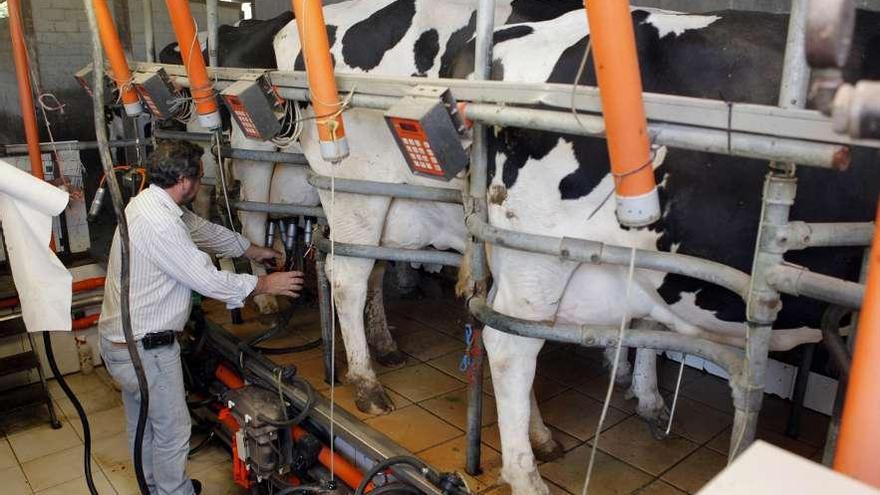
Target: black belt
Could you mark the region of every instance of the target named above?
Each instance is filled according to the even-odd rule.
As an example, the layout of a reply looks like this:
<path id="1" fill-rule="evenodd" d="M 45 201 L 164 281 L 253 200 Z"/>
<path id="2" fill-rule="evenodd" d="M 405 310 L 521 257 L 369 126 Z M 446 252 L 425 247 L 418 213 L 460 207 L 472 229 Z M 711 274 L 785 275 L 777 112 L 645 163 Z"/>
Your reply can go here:
<path id="1" fill-rule="evenodd" d="M 176 332 L 172 330 L 168 330 L 166 331 L 149 333 L 144 336 L 141 340 L 144 349 L 148 350 L 171 345 L 175 342 L 176 336 Z"/>

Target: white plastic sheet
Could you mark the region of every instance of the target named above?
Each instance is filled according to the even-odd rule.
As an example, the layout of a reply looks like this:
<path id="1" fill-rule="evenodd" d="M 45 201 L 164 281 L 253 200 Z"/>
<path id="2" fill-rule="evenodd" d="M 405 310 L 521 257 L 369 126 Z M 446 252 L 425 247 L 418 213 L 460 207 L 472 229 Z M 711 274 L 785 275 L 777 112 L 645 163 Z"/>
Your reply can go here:
<path id="1" fill-rule="evenodd" d="M 53 217 L 65 209 L 70 198 L 67 193 L 5 162 L 0 159 L 0 214 L 8 256 L 26 327 L 29 332 L 52 330 L 71 330 L 72 276 L 49 247 Z"/>

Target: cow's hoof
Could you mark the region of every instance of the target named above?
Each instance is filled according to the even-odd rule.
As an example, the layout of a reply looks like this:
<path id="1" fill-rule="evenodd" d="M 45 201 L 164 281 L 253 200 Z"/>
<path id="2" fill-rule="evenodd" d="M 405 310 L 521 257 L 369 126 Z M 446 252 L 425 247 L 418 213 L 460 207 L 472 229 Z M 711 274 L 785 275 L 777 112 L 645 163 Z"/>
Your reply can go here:
<path id="1" fill-rule="evenodd" d="M 391 413 L 394 409 L 394 403 L 384 390 L 380 384 L 377 383 L 373 385 L 356 386 L 356 398 L 355 402 L 358 409 L 362 412 L 373 415 L 381 415 Z"/>
<path id="2" fill-rule="evenodd" d="M 278 302 L 275 296 L 261 294 L 261 295 L 254 296 L 254 301 L 258 308 L 260 315 L 274 315 L 279 312 Z"/>
<path id="3" fill-rule="evenodd" d="M 668 408 L 665 405 L 659 408 L 645 411 L 638 411 L 638 414 L 641 419 L 645 421 L 653 437 L 657 440 L 664 440 L 670 436 L 667 432 L 669 422 L 670 412 Z"/>
<path id="4" fill-rule="evenodd" d="M 377 354 L 375 359 L 381 365 L 388 368 L 398 368 L 403 366 L 407 361 L 407 356 L 398 350 L 394 350 L 383 354 Z"/>
<path id="5" fill-rule="evenodd" d="M 536 459 L 541 462 L 551 462 L 564 456 L 564 451 L 560 443 L 551 437 L 549 440 L 539 445 L 532 447 Z"/>

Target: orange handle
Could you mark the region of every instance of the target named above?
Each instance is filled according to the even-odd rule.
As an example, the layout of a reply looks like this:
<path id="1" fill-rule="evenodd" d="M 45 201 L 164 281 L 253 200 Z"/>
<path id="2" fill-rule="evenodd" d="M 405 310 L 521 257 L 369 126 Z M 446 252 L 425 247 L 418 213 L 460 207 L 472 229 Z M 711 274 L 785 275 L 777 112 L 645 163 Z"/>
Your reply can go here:
<path id="1" fill-rule="evenodd" d="M 97 324 L 100 318 L 100 314 L 93 314 L 72 321 L 72 330 L 75 331 L 83 330 L 92 327 Z"/>
<path id="2" fill-rule="evenodd" d="M 594 62 L 601 99 L 612 172 L 616 178 L 616 191 L 619 196 L 630 197 L 646 195 L 656 187 L 650 153 L 650 145 L 642 96 L 642 84 L 639 69 L 634 31 L 628 1 L 622 0 L 583 0 L 587 11 Z"/>
<path id="3" fill-rule="evenodd" d="M 880 489 L 880 390 L 877 386 L 877 376 L 880 371 L 880 229 L 876 229 L 872 243 L 867 284 L 858 324 L 858 331 L 847 388 L 833 469 Z M 878 207 L 877 220 L 880 221 L 880 207 Z"/>
<path id="4" fill-rule="evenodd" d="M 344 458 L 333 452 L 326 446 L 323 446 L 319 454 L 319 462 L 328 469 L 333 465 L 335 474 L 340 479 L 349 487 L 355 489 L 359 486 L 363 479 L 363 474 L 352 464 Z M 299 426 L 294 426 L 292 430 L 292 435 L 295 440 L 299 440 L 309 433 Z M 372 490 L 374 486 L 371 482 L 367 487 L 367 491 Z"/>
<path id="5" fill-rule="evenodd" d="M 29 64 L 22 20 L 20 0 L 8 0 L 8 7 L 9 25 L 18 89 L 19 99 L 26 138 L 32 175 L 44 180 L 42 160 L 39 144 L 39 135 L 36 120 L 36 114 L 29 74 Z"/>
<path id="6" fill-rule="evenodd" d="M 195 103 L 197 112 L 202 116 L 217 114 L 218 108 L 213 87 L 208 75 L 189 5 L 188 0 L 166 0 L 166 4 L 178 43 L 180 54 L 189 79 L 191 93 Z M 206 127 L 212 128 L 219 127 L 219 117 L 216 125 Z"/>
<path id="7" fill-rule="evenodd" d="M 95 277 L 93 278 L 85 279 L 72 283 L 72 293 L 95 289 L 99 287 L 103 287 L 105 283 L 105 277 Z M 20 301 L 17 296 L 0 300 L 0 309 L 8 309 L 19 305 Z"/>
<path id="8" fill-rule="evenodd" d="M 307 72 L 312 105 L 317 116 L 319 139 L 323 142 L 339 141 L 345 137 L 343 122 L 340 112 L 341 106 L 334 74 L 321 0 L 292 0 L 292 4 Z"/>
<path id="9" fill-rule="evenodd" d="M 132 74 L 128 65 L 122 45 L 106 0 L 93 0 L 94 8 L 100 36 L 103 48 L 108 59 L 113 73 L 113 77 L 121 94 L 122 102 L 126 105 L 139 104 L 139 98 L 131 83 Z"/>

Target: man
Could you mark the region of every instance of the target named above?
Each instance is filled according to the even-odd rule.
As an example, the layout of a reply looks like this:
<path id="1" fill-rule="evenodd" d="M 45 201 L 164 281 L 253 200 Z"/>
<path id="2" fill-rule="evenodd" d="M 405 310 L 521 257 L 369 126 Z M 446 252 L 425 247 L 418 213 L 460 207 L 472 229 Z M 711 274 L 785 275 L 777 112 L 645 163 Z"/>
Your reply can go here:
<path id="1" fill-rule="evenodd" d="M 251 245 L 243 236 L 201 218 L 182 206 L 194 200 L 200 181 L 202 148 L 186 142 L 164 142 L 153 152 L 149 166 L 150 186 L 131 200 L 125 211 L 130 235 L 130 311 L 133 333 L 138 346 L 149 386 L 149 410 L 143 442 L 143 468 L 152 495 L 192 495 L 201 491 L 201 483 L 189 479 L 186 470 L 191 425 L 185 397 L 179 347 L 174 335 L 183 329 L 191 309 L 191 291 L 225 302 L 229 308 L 241 307 L 248 295 L 267 294 L 298 297 L 303 281 L 300 272 L 278 272 L 262 277 L 224 272 L 215 268 L 210 253 L 230 257 L 244 256 L 258 262 L 281 261 L 281 252 Z M 112 242 L 99 329 L 101 336 L 101 353 L 108 371 L 121 388 L 127 422 L 129 445 L 133 448 L 140 401 L 137 379 L 125 343 L 120 314 L 120 244 L 118 230 Z"/>

